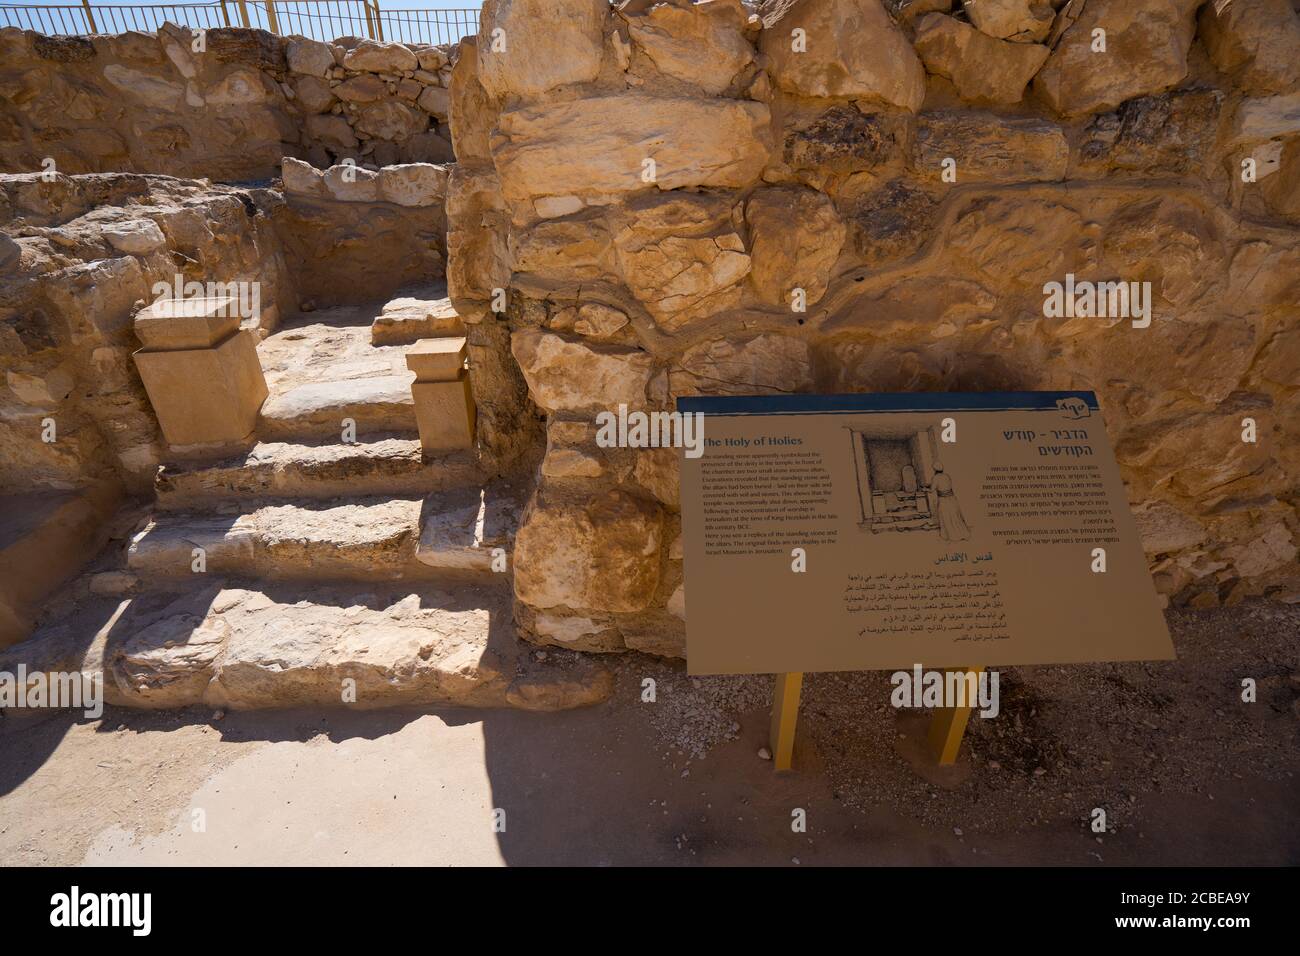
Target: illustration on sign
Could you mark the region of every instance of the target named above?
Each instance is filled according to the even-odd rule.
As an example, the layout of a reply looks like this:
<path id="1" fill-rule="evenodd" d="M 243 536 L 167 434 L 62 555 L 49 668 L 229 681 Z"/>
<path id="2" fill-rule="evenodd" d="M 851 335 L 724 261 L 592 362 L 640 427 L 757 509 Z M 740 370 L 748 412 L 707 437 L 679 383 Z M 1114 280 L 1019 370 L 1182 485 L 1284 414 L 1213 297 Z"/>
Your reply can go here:
<path id="1" fill-rule="evenodd" d="M 943 470 L 933 427 L 916 430 L 877 428 L 869 430 L 850 428 L 855 477 L 861 511 L 860 527 L 873 533 L 885 531 L 929 531 L 938 533 L 944 540 L 959 541 L 969 539 L 970 532 L 955 496 L 951 479 Z"/>

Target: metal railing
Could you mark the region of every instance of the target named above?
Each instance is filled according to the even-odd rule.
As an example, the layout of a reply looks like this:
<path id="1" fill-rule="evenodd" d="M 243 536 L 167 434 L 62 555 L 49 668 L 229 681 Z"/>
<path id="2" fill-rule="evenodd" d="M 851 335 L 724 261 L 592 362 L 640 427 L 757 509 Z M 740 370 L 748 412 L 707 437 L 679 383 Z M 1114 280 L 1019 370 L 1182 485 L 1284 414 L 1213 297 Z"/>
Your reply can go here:
<path id="1" fill-rule="evenodd" d="M 397 9 L 380 11 L 380 25 L 385 38 L 401 42 L 442 44 L 458 42 L 462 38 L 476 33 L 479 25 L 479 8 L 433 10 L 413 9 Z"/>
<path id="2" fill-rule="evenodd" d="M 165 22 L 197 29 L 237 26 L 257 28 L 284 35 L 297 35 L 322 40 L 353 36 L 413 43 L 440 44 L 453 43 L 478 30 L 479 8 L 381 10 L 378 0 L 216 0 L 206 3 L 130 5 L 93 3 L 83 0 L 78 4 L 46 5 L 0 4 L 0 27 L 16 27 L 52 35 L 78 35 L 125 32 L 131 30 L 154 32 Z"/>

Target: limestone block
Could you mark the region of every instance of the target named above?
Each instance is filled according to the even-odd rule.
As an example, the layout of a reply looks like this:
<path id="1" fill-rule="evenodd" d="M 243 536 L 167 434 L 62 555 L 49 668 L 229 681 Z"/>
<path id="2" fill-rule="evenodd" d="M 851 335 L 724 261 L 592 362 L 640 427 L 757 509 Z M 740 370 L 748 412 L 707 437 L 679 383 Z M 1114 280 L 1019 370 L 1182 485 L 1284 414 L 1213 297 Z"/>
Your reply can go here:
<path id="1" fill-rule="evenodd" d="M 403 297 L 389 301 L 383 308 L 382 313 L 373 320 L 371 328 L 371 341 L 373 345 L 390 345 L 409 344 L 417 340 L 464 333 L 464 322 L 447 299 L 430 300 L 407 297 Z"/>
<path id="2" fill-rule="evenodd" d="M 734 77 L 752 61 L 755 51 L 743 34 L 748 14 L 739 0 L 705 0 L 699 3 L 679 5 L 660 3 L 637 15 L 625 15 L 632 42 L 645 53 L 664 74 L 695 84 L 707 93 L 716 95 L 726 90 Z"/>
<path id="3" fill-rule="evenodd" d="M 1035 118 L 1010 118 L 977 111 L 954 110 L 923 113 L 918 118 L 913 159 L 919 171 L 930 180 L 940 180 L 946 159 L 955 160 L 958 182 L 1009 182 L 1061 180 L 1066 176 L 1069 148 L 1063 129 L 1055 123 Z"/>
<path id="4" fill-rule="evenodd" d="M 427 87 L 419 95 L 417 104 L 420 108 L 442 120 L 448 117 L 450 106 L 450 95 L 448 90 L 441 87 Z"/>
<path id="5" fill-rule="evenodd" d="M 417 561 L 432 567 L 486 571 L 491 571 L 494 562 L 493 551 L 498 548 L 510 551 L 517 528 L 520 502 L 503 490 L 490 486 L 482 489 L 474 488 L 433 495 L 426 501 L 416 556 Z"/>
<path id="6" fill-rule="evenodd" d="M 166 244 L 165 237 L 155 222 L 146 219 L 109 224 L 102 228 L 102 234 L 115 249 L 124 253 L 143 255 L 161 248 Z"/>
<path id="7" fill-rule="evenodd" d="M 1201 523 L 1165 502 L 1153 499 L 1132 510 L 1142 540 L 1144 551 L 1152 555 L 1173 552 L 1198 545 L 1206 538 L 1206 532 Z"/>
<path id="8" fill-rule="evenodd" d="M 807 391 L 812 385 L 811 354 L 807 341 L 777 334 L 761 334 L 745 340 L 735 341 L 721 340 L 699 344 L 686 350 L 669 373 L 671 393 L 676 396 L 704 394 L 709 395 L 779 393 Z"/>
<path id="9" fill-rule="evenodd" d="M 515 541 L 515 596 L 532 607 L 543 609 L 561 607 L 617 612 L 643 611 L 653 599 L 660 577 L 660 551 L 663 535 L 663 512 L 661 506 L 613 489 L 600 496 L 571 501 L 540 494 L 529 508 Z"/>
<path id="10" fill-rule="evenodd" d="M 370 74 L 363 74 L 347 80 L 332 89 L 333 95 L 347 103 L 372 103 L 387 96 L 387 89 L 380 77 Z"/>
<path id="11" fill-rule="evenodd" d="M 5 372 L 5 381 L 10 390 L 24 403 L 35 408 L 50 409 L 54 408 L 70 394 L 75 386 L 75 380 L 68 362 L 40 375 L 18 372 L 11 369 Z"/>
<path id="12" fill-rule="evenodd" d="M 345 55 L 343 65 L 346 69 L 391 74 L 399 74 L 405 71 L 413 71 L 419 67 L 419 61 L 415 54 L 405 46 L 399 43 L 363 40 Z"/>
<path id="13" fill-rule="evenodd" d="M 282 95 L 276 85 L 265 75 L 253 70 L 241 69 L 232 72 L 204 94 L 206 104 L 214 106 L 249 106 L 278 98 Z"/>
<path id="14" fill-rule="evenodd" d="M 490 162 L 489 135 L 495 123 L 496 111 L 478 78 L 475 38 L 469 37 L 460 42 L 461 53 L 452 71 L 448 103 L 450 130 L 456 158 L 460 164 L 482 161 Z"/>
<path id="15" fill-rule="evenodd" d="M 437 47 L 424 47 L 417 49 L 413 49 L 417 56 L 419 64 L 421 70 L 435 72 L 443 68 L 449 61 L 447 52 Z"/>
<path id="16" fill-rule="evenodd" d="M 628 324 L 628 317 L 623 311 L 600 303 L 585 303 L 578 310 L 579 316 L 574 325 L 574 330 L 580 334 L 596 338 L 609 337 Z"/>
<path id="17" fill-rule="evenodd" d="M 1300 18 L 1288 0 L 1236 0 L 1227 4 L 1220 1 L 1203 5 L 1200 14 L 1200 36 L 1211 59 L 1219 70 L 1231 76 L 1238 87 L 1249 93 L 1290 92 L 1300 87 Z"/>
<path id="18" fill-rule="evenodd" d="M 1051 30 L 1055 14 L 1051 4 L 1044 0 L 963 0 L 964 10 L 975 27 L 991 37 L 1019 42 L 1040 42 L 1046 39 Z"/>
<path id="19" fill-rule="evenodd" d="M 105 67 L 103 71 L 104 78 L 121 94 L 130 100 L 136 100 L 147 106 L 162 110 L 174 109 L 184 94 L 181 84 L 168 81 L 141 71 L 134 70 L 114 64 Z"/>
<path id="20" fill-rule="evenodd" d="M 406 351 L 406 360 L 408 368 L 415 373 L 417 382 L 452 382 L 459 379 L 467 356 L 467 339 L 461 336 L 420 340 Z"/>
<path id="21" fill-rule="evenodd" d="M 376 139 L 401 142 L 412 136 L 422 132 L 428 128 L 428 116 L 413 107 L 392 99 L 387 99 L 367 105 L 359 115 L 356 125 L 357 130 Z"/>
<path id="22" fill-rule="evenodd" d="M 301 160 L 286 156 L 282 158 L 281 175 L 285 194 L 324 197 L 326 193 L 321 171 Z"/>
<path id="23" fill-rule="evenodd" d="M 511 241 L 515 272 L 541 275 L 551 281 L 568 281 L 581 284 L 584 280 L 599 279 L 613 272 L 609 230 L 599 212 L 574 219 L 541 221 L 525 232 L 512 234 Z"/>
<path id="24" fill-rule="evenodd" d="M 1012 104 L 1020 101 L 1029 82 L 1048 58 L 1049 50 L 1045 45 L 1011 42 L 993 38 L 967 24 L 941 14 L 928 14 L 920 20 L 917 29 L 916 48 L 929 72 L 948 78 L 963 98 L 979 104 Z"/>
<path id="25" fill-rule="evenodd" d="M 1086 128 L 1079 146 L 1079 168 L 1087 171 L 1134 170 L 1165 176 L 1195 174 L 1202 170 L 1207 154 L 1214 148 L 1224 95 L 1222 91 L 1192 89 L 1129 99 L 1116 110 L 1096 115 Z"/>
<path id="26" fill-rule="evenodd" d="M 379 174 L 374 171 L 351 164 L 339 164 L 323 172 L 323 179 L 326 190 L 335 199 L 346 202 L 373 202 L 379 200 Z"/>
<path id="27" fill-rule="evenodd" d="M 741 280 L 749 273 L 752 263 L 741 236 L 735 231 L 729 200 L 715 195 L 674 192 L 648 194 L 627 205 L 625 222 L 614 238 L 620 271 L 628 287 L 664 329 L 675 332 L 694 321 L 737 307 L 742 300 Z"/>
<path id="28" fill-rule="evenodd" d="M 328 44 L 315 40 L 303 38 L 294 38 L 287 43 L 286 56 L 289 69 L 292 73 L 324 78 L 335 65 L 333 54 Z"/>
<path id="29" fill-rule="evenodd" d="M 386 166 L 379 171 L 379 195 L 384 200 L 408 207 L 439 205 L 446 194 L 448 174 L 446 166 L 428 163 L 407 164 Z"/>
<path id="30" fill-rule="evenodd" d="M 605 21 L 608 15 L 607 0 L 487 0 L 482 9 L 477 43 L 478 73 L 484 87 L 492 96 L 501 97 L 513 94 L 525 97 L 536 97 L 558 86 L 592 81 L 598 76 L 603 50 Z"/>
<path id="31" fill-rule="evenodd" d="M 349 124 L 343 117 L 331 114 L 307 116 L 305 122 L 305 138 L 309 141 L 318 143 L 322 146 L 338 151 L 349 151 L 357 149 L 358 141 Z"/>
<path id="32" fill-rule="evenodd" d="M 654 358 L 644 351 L 574 340 L 541 330 L 521 330 L 512 334 L 511 347 L 535 402 L 547 411 L 584 413 L 616 408 L 620 403 L 635 409 L 646 405 L 646 390 L 654 371 Z"/>
<path id="33" fill-rule="evenodd" d="M 115 482 L 101 482 L 73 492 L 38 492 L 0 496 L 0 526 L 4 530 L 0 538 L 0 649 L 23 639 L 40 611 L 42 602 L 94 555 L 108 538 L 108 520 L 117 505 L 121 490 Z"/>
<path id="34" fill-rule="evenodd" d="M 1242 99 L 1233 114 L 1228 141 L 1234 147 L 1275 139 L 1291 138 L 1300 133 L 1300 91 L 1286 95 Z"/>
<path id="35" fill-rule="evenodd" d="M 210 348 L 236 331 L 241 323 L 235 301 L 228 296 L 179 299 L 164 299 L 153 303 L 137 314 L 134 320 L 134 331 L 146 350 L 177 350 Z"/>
<path id="36" fill-rule="evenodd" d="M 421 445 L 425 452 L 435 452 L 474 447 L 476 414 L 468 373 L 463 373 L 453 381 L 425 382 L 416 381 L 411 385 Z"/>
<path id="37" fill-rule="evenodd" d="M 534 201 L 534 209 L 537 215 L 542 218 L 556 218 L 570 215 L 579 211 L 584 205 L 583 199 L 576 196 L 545 196 Z"/>
<path id="38" fill-rule="evenodd" d="M 625 93 L 503 111 L 491 139 L 492 154 L 506 198 L 514 202 L 530 202 L 538 197 L 556 195 L 607 195 L 643 190 L 646 159 L 654 160 L 655 184 L 663 191 L 695 186 L 744 187 L 755 181 L 768 159 L 770 112 L 765 104 L 737 100 L 650 96 L 642 93 Z"/>
<path id="39" fill-rule="evenodd" d="M 329 86 L 321 79 L 309 76 L 299 76 L 292 79 L 291 86 L 296 104 L 307 114 L 318 114 L 325 113 L 334 103 L 335 98 Z"/>
<path id="40" fill-rule="evenodd" d="M 1046 62 L 1034 79 L 1034 87 L 1059 114 L 1073 116 L 1112 108 L 1131 97 L 1163 91 L 1181 82 L 1188 73 L 1187 56 L 1195 30 L 1194 14 L 1199 0 L 1089 0 L 1078 17 L 1063 33 Z M 1106 54 L 1093 52 L 1094 31 L 1105 29 Z"/>
<path id="41" fill-rule="evenodd" d="M 802 187 L 774 187 L 757 190 L 745 205 L 745 219 L 751 234 L 752 279 L 761 300 L 770 305 L 791 305 L 794 288 L 804 289 L 806 305 L 816 304 L 825 293 L 831 270 L 837 259 L 847 231 L 829 198 L 815 190 Z"/>
<path id="42" fill-rule="evenodd" d="M 923 69 L 910 43 L 879 0 L 779 0 L 764 7 L 761 51 L 769 58 L 771 74 L 778 88 L 799 95 L 813 97 L 845 97 L 889 104 L 916 111 L 925 97 L 925 78 Z M 796 48 L 793 30 L 803 30 L 803 49 Z"/>
<path id="43" fill-rule="evenodd" d="M 133 357 L 165 438 L 171 445 L 192 445 L 236 441 L 249 435 L 256 425 L 258 412 L 269 392 L 259 363 L 254 332 L 243 330 L 236 332 L 214 347 L 166 351 L 138 350 Z"/>

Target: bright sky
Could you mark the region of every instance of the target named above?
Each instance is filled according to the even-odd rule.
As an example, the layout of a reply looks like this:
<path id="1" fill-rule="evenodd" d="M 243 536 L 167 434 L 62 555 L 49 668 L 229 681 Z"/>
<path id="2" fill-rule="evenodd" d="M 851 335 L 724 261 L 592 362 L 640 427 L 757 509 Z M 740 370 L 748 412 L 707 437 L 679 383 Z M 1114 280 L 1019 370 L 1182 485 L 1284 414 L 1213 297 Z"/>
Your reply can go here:
<path id="1" fill-rule="evenodd" d="M 475 30 L 480 3 L 473 0 L 379 0 L 385 38 L 417 42 L 449 42 Z M 226 0 L 224 15 L 219 0 L 191 0 L 177 4 L 150 4 L 102 3 L 91 1 L 97 32 L 110 33 L 131 29 L 154 30 L 163 21 L 208 28 L 240 23 L 237 0 Z M 365 36 L 367 32 L 362 0 L 321 0 L 317 2 L 275 1 L 281 33 L 328 39 L 347 34 Z M 0 26 L 14 26 L 54 34 L 90 32 L 80 0 L 29 0 L 25 3 L 0 0 Z M 267 28 L 266 4 L 261 0 L 245 0 L 251 26 Z"/>
<path id="2" fill-rule="evenodd" d="M 455 9 L 478 8 L 482 4 L 473 0 L 410 0 L 393 0 L 389 2 L 378 0 L 381 10 L 389 8 L 414 9 Z M 80 6 L 80 0 L 29 0 L 20 4 L 14 0 L 2 0 L 0 6 Z M 117 0 L 107 3 L 102 3 L 92 0 L 92 6 L 147 6 L 168 4 L 133 4 L 121 3 Z M 258 5 L 259 0 L 247 0 L 248 6 Z M 229 6 L 235 7 L 235 0 L 228 0 Z M 329 5 L 335 5 L 334 0 L 330 0 Z"/>

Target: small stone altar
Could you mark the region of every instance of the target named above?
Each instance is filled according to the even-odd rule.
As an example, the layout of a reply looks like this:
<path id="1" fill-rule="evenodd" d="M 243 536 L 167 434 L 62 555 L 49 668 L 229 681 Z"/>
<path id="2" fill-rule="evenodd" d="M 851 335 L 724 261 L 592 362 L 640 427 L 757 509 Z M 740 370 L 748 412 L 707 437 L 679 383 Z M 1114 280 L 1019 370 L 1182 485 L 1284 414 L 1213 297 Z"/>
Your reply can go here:
<path id="1" fill-rule="evenodd" d="M 258 358 L 254 333 L 241 329 L 236 303 L 229 297 L 185 299 L 163 299 L 148 306 L 135 317 L 134 329 L 143 346 L 133 357 L 165 438 L 174 447 L 239 441 L 252 433 L 268 390 Z"/>

